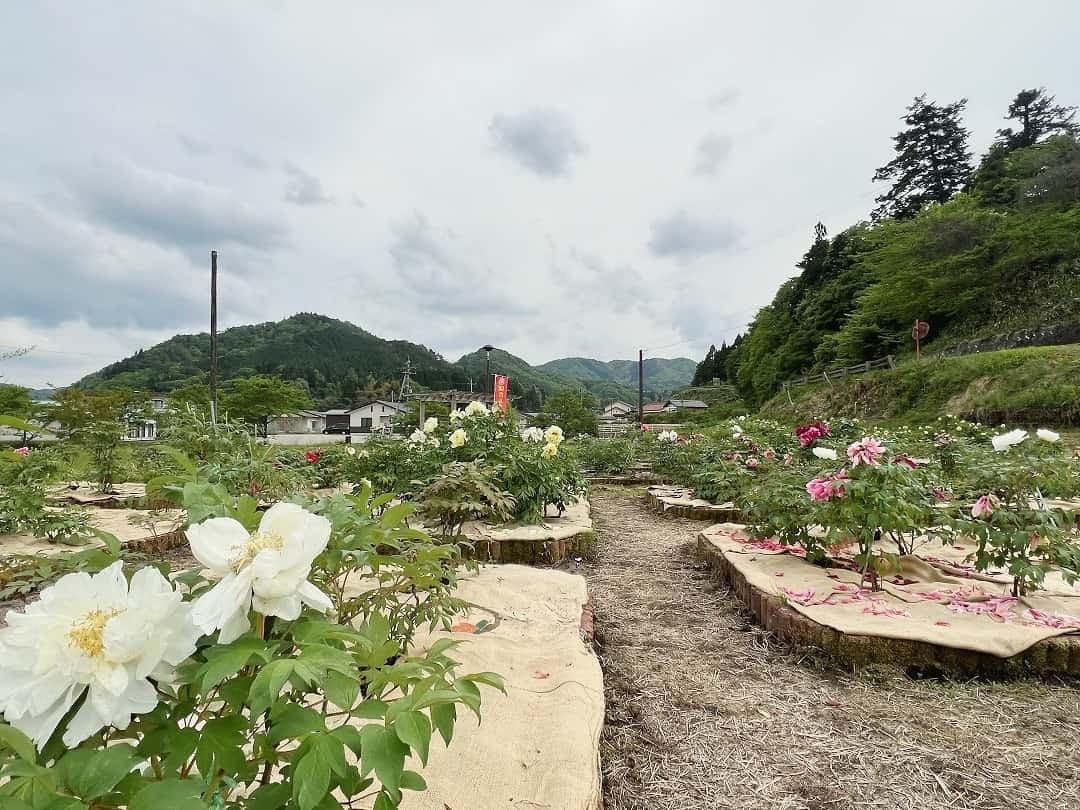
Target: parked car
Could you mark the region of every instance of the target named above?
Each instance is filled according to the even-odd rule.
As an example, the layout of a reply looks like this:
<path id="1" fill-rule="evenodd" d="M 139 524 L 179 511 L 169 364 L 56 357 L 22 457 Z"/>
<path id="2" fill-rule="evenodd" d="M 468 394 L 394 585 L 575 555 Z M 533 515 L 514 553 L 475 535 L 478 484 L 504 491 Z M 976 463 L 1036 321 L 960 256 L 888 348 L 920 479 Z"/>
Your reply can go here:
<path id="1" fill-rule="evenodd" d="M 351 434 L 351 425 L 347 423 L 344 424 L 337 424 L 328 426 L 322 430 L 323 434 Z"/>

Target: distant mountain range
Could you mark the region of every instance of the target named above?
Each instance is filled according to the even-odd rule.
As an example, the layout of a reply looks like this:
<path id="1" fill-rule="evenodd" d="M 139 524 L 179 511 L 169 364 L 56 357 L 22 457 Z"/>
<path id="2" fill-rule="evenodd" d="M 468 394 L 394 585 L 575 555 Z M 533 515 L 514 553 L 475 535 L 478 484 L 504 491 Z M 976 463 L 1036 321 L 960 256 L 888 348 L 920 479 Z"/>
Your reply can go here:
<path id="1" fill-rule="evenodd" d="M 222 381 L 265 373 L 304 381 L 320 407 L 346 406 L 375 396 L 387 396 L 400 379 L 407 360 L 412 368 L 414 382 L 427 388 L 483 389 L 485 355 L 481 349 L 452 363 L 423 345 L 399 340 L 385 340 L 347 322 L 312 313 L 302 313 L 280 321 L 229 328 L 219 334 L 219 372 Z M 506 351 L 494 350 L 491 359 L 491 372 L 509 374 L 512 394 L 518 398 L 518 406 L 527 411 L 538 407 L 543 398 L 561 389 L 588 390 L 602 403 L 615 399 L 637 400 L 637 362 L 630 360 L 604 362 L 585 358 L 564 358 L 535 367 Z M 164 393 L 205 376 L 209 365 L 209 335 L 204 333 L 176 336 L 84 377 L 76 384 L 89 389 L 122 386 Z M 646 361 L 646 396 L 657 399 L 690 382 L 696 363 L 686 358 L 668 359 L 651 358 Z"/>

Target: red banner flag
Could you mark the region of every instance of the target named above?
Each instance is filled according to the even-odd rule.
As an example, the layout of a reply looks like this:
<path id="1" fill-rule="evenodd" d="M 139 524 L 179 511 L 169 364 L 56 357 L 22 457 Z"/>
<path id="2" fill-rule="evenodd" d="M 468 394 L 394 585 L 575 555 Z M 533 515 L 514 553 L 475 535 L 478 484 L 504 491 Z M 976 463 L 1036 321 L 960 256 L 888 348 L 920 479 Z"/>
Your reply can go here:
<path id="1" fill-rule="evenodd" d="M 494 375 L 494 406 L 505 413 L 508 409 L 509 399 L 508 393 L 509 385 L 509 377 L 504 375 Z"/>

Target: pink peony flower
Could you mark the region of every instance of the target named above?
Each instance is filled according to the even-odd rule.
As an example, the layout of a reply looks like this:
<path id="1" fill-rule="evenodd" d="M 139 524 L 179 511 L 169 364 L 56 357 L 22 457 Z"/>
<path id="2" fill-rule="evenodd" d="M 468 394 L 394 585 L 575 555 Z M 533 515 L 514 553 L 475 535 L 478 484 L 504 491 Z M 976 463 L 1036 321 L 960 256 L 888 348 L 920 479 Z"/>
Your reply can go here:
<path id="1" fill-rule="evenodd" d="M 24 446 L 16 449 L 14 451 L 17 455 L 24 456 L 24 457 L 29 455 L 30 451 L 29 447 Z"/>
<path id="2" fill-rule="evenodd" d="M 769 448 L 764 451 L 763 455 L 766 460 L 772 460 L 776 458 L 776 452 L 773 448 Z"/>
<path id="3" fill-rule="evenodd" d="M 790 453 L 786 453 L 783 457 L 782 462 L 784 466 L 791 466 L 793 462 L 793 457 Z"/>
<path id="4" fill-rule="evenodd" d="M 907 466 L 912 469 L 917 469 L 920 465 L 918 461 L 905 454 L 896 455 L 893 460 L 895 464 L 901 464 Z"/>
<path id="5" fill-rule="evenodd" d="M 850 445 L 847 449 L 847 455 L 853 467 L 863 463 L 870 466 L 876 466 L 885 449 L 874 437 L 864 437 L 863 439 Z"/>
<path id="6" fill-rule="evenodd" d="M 752 469 L 756 469 L 760 464 L 759 460 L 755 457 L 751 456 L 745 460 L 745 467 Z"/>
<path id="7" fill-rule="evenodd" d="M 944 501 L 948 499 L 947 493 L 940 487 L 934 487 L 932 491 L 932 496 L 938 501 Z"/>
<path id="8" fill-rule="evenodd" d="M 314 464 L 318 463 L 321 457 L 321 451 L 317 449 L 313 449 L 306 452 L 305 457 L 309 464 Z"/>
<path id="9" fill-rule="evenodd" d="M 991 494 L 987 494 L 979 497 L 971 509 L 971 516 L 977 519 L 982 517 L 991 515 L 995 510 L 998 504 L 997 498 Z"/>
<path id="10" fill-rule="evenodd" d="M 794 432 L 802 447 L 808 447 L 814 443 L 819 438 L 830 436 L 830 430 L 827 424 L 819 420 L 810 424 L 796 427 Z"/>
<path id="11" fill-rule="evenodd" d="M 835 475 L 822 478 L 816 478 L 807 483 L 805 488 L 812 501 L 827 501 L 833 498 L 840 498 L 845 496 L 844 483 L 847 479 L 846 474 L 842 472 Z"/>

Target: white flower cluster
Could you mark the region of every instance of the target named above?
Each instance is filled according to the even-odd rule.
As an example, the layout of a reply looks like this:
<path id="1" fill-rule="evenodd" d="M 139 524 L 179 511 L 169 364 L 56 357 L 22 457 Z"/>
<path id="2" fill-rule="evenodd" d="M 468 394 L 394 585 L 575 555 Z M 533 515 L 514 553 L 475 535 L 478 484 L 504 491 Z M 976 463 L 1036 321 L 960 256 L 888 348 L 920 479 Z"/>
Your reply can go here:
<path id="1" fill-rule="evenodd" d="M 521 436 L 522 441 L 525 442 L 539 443 L 544 441 L 545 435 L 543 430 L 538 427 L 529 427 L 522 431 Z"/>
<path id="2" fill-rule="evenodd" d="M 1001 452 L 1021 443 L 1029 437 L 1027 431 L 1020 429 L 1015 429 L 1011 431 L 992 437 L 991 442 L 995 451 Z M 1061 438 L 1059 433 L 1045 428 L 1041 428 L 1036 431 L 1036 435 L 1040 440 L 1052 443 L 1058 442 Z"/>
<path id="3" fill-rule="evenodd" d="M 468 440 L 468 434 L 463 428 L 458 428 L 450 434 L 449 439 L 450 446 L 455 449 L 463 446 Z"/>
<path id="4" fill-rule="evenodd" d="M 253 535 L 232 518 L 212 518 L 187 529 L 193 555 L 220 581 L 194 602 L 183 602 L 181 594 L 155 567 L 138 570 L 128 583 L 119 560 L 97 574 L 71 573 L 42 591 L 40 600 L 6 617 L 8 626 L 0 631 L 0 710 L 7 722 L 29 735 L 41 749 L 70 710 L 85 693 L 86 697 L 63 733 L 63 743 L 73 747 L 108 725 L 125 729 L 133 715 L 152 711 L 159 701 L 153 682 L 164 685 L 174 678 L 175 668 L 194 652 L 199 635 L 220 630 L 219 643 L 228 643 L 250 630 L 249 610 L 289 620 L 299 618 L 303 603 L 322 613 L 332 609 L 331 599 L 308 580 L 313 560 L 329 543 L 331 522 L 294 504 L 278 503 L 266 512 Z"/>
<path id="5" fill-rule="evenodd" d="M 662 431 L 657 435 L 658 442 L 673 443 L 678 441 L 678 435 L 676 431 L 670 430 Z"/>
<path id="6" fill-rule="evenodd" d="M 826 460 L 838 460 L 838 453 L 835 449 L 819 446 L 813 447 L 811 452 L 815 457 Z"/>
<path id="7" fill-rule="evenodd" d="M 543 437 L 546 443 L 541 452 L 542 457 L 546 458 L 550 458 L 558 454 L 559 450 L 559 446 L 564 440 L 564 433 L 560 426 L 552 425 L 547 428 L 543 433 Z"/>

